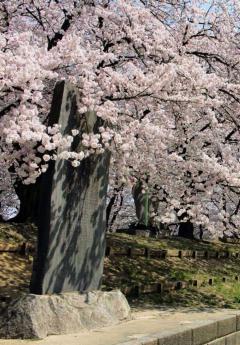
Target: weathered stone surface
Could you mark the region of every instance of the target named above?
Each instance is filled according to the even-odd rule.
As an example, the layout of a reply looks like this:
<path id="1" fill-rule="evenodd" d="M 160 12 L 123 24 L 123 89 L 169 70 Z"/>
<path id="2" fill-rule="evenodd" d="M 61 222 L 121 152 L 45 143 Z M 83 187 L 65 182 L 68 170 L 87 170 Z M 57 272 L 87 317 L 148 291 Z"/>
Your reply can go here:
<path id="1" fill-rule="evenodd" d="M 236 343 L 239 344 L 240 344 L 240 332 L 236 332 Z"/>
<path id="2" fill-rule="evenodd" d="M 141 344 L 139 340 L 130 340 L 123 343 L 119 344 L 116 345 L 144 345 L 146 344 L 141 341 Z"/>
<path id="3" fill-rule="evenodd" d="M 33 271 L 30 287 L 30 292 L 34 294 L 42 294 L 61 293 L 75 291 L 84 292 L 100 289 L 105 251 L 105 236 L 106 230 L 105 213 L 108 178 L 108 171 L 110 159 L 110 153 L 106 150 L 104 153 L 90 156 L 82 160 L 80 166 L 74 168 L 69 161 L 61 160 L 51 161 L 47 172 L 41 177 L 38 207 L 38 239 L 37 254 L 34 260 Z M 59 82 L 55 88 L 51 111 L 49 117 L 51 121 L 50 125 L 57 124 L 61 125 L 61 130 L 64 135 L 70 134 L 72 129 L 77 129 L 81 133 L 97 133 L 99 128 L 103 124 L 102 119 L 98 118 L 93 111 L 80 116 L 77 107 L 77 101 L 78 93 L 76 88 L 64 82 Z M 81 152 L 83 148 L 79 136 L 75 136 L 69 151 Z"/>
<path id="4" fill-rule="evenodd" d="M 225 337 L 221 338 L 220 338 L 213 341 L 207 344 L 208 345 L 225 345 Z"/>
<path id="5" fill-rule="evenodd" d="M 191 329 L 185 330 L 181 330 L 181 327 L 180 329 L 176 329 L 173 331 L 165 332 L 161 335 L 159 335 L 158 341 L 158 345 L 192 345 L 192 331 Z"/>
<path id="6" fill-rule="evenodd" d="M 236 317 L 237 327 L 237 331 L 240 331 L 240 314 L 237 314 Z"/>
<path id="7" fill-rule="evenodd" d="M 141 341 L 141 345 L 159 345 L 159 341 L 157 337 L 153 336 L 145 336 L 147 337 L 143 337 L 139 340 Z M 139 343 L 137 344 L 131 343 L 131 345 L 139 345 Z M 125 343 L 123 344 L 125 345 Z"/>
<path id="8" fill-rule="evenodd" d="M 82 330 L 91 329 L 116 324 L 122 320 L 126 320 L 131 318 L 130 312 L 130 308 L 126 299 L 118 289 L 110 292 L 103 292 L 99 291 L 82 294 L 76 293 L 67 293 L 56 295 L 38 295 L 30 294 L 26 295 L 12 303 L 7 310 L 0 321 L 0 338 L 22 338 L 29 339 L 36 338 L 40 339 L 53 334 L 65 334 L 78 332 Z"/>
<path id="9" fill-rule="evenodd" d="M 229 334 L 236 332 L 236 316 L 228 317 L 230 316 L 226 316 L 221 319 L 223 320 L 219 320 L 218 323 L 218 337 L 222 337 Z"/>
<path id="10" fill-rule="evenodd" d="M 225 345 L 238 345 L 236 341 L 237 341 L 236 334 L 236 333 L 229 335 L 225 337 Z"/>
<path id="11" fill-rule="evenodd" d="M 209 321 L 205 321 L 207 322 L 203 322 L 199 323 L 199 326 L 193 329 L 193 340 L 192 344 L 195 345 L 202 345 L 207 343 L 217 338 L 217 332 L 218 328 L 217 326 L 217 322 L 213 322 L 209 323 Z"/>

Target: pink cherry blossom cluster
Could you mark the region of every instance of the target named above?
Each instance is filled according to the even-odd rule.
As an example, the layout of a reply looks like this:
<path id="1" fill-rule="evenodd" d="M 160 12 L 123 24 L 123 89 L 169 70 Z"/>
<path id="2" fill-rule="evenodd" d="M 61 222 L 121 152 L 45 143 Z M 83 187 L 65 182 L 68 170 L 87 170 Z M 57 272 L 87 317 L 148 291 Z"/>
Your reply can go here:
<path id="1" fill-rule="evenodd" d="M 17 174 L 19 180 L 26 184 L 34 183 L 40 174 L 46 171 L 51 160 L 66 159 L 76 168 L 83 159 L 91 154 L 101 154 L 106 148 L 112 152 L 112 183 L 132 185 L 141 179 L 144 192 L 166 204 L 166 211 L 155 214 L 159 221 L 170 222 L 186 213 L 188 218 L 213 229 L 220 225 L 225 226 L 227 217 L 236 226 L 240 225 L 237 212 L 223 211 L 221 201 L 225 193 L 234 194 L 227 199 L 235 206 L 240 185 L 239 167 L 239 112 L 240 108 L 239 81 L 239 39 L 238 34 L 240 11 L 239 5 L 235 0 L 224 1 L 194 0 L 187 4 L 182 0 L 175 2 L 151 0 L 138 1 L 132 0 L 57 1 L 35 0 L 2 0 L 0 6 L 0 162 L 7 169 Z M 76 85 L 79 96 L 77 101 L 79 117 L 94 111 L 103 123 L 97 133 L 81 133 L 75 128 L 64 136 L 58 123 L 49 127 L 48 118 L 54 84 L 61 79 Z M 214 202 L 219 210 L 216 222 L 211 220 L 208 204 Z M 81 140 L 81 150 L 76 152 L 71 147 L 75 136 Z"/>

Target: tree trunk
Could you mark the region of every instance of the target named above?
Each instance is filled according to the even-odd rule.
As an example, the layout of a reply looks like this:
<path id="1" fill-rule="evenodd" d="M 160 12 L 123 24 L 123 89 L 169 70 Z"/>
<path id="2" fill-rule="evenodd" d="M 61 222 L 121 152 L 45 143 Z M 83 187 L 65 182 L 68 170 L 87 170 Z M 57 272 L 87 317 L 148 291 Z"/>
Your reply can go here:
<path id="1" fill-rule="evenodd" d="M 116 207 L 113 213 L 111 220 L 109 224 L 109 228 L 112 229 L 113 229 L 113 226 L 121 209 L 123 204 L 123 195 L 121 194 L 117 196 L 121 198 L 120 199 L 119 203 Z"/>
<path id="2" fill-rule="evenodd" d="M 37 254 L 34 263 L 30 287 L 31 293 L 42 294 L 60 293 L 70 291 L 88 291 L 100 288 L 103 269 L 103 263 L 105 252 L 105 219 L 106 197 L 108 181 L 108 171 L 110 159 L 110 153 L 106 152 L 100 155 L 93 155 L 83 160 L 78 168 L 73 168 L 70 162 L 63 160 L 52 161 L 48 170 L 42 177 L 41 182 L 39 205 L 40 216 L 38 222 L 39 229 Z M 62 133 L 69 133 L 71 129 L 78 129 L 83 132 L 96 132 L 102 124 L 101 119 L 97 118 L 95 113 L 90 113 L 86 116 L 81 118 L 77 112 L 76 97 L 76 89 L 62 82 L 56 84 L 50 118 L 61 125 Z M 82 150 L 76 136 L 71 149 Z"/>
<path id="3" fill-rule="evenodd" d="M 149 203 L 148 196 L 145 192 L 145 194 L 142 193 L 142 183 L 139 181 L 133 188 L 132 192 L 134 200 L 135 205 L 136 215 L 138 219 L 138 225 L 145 228 L 148 226 L 149 222 Z"/>
<path id="4" fill-rule="evenodd" d="M 39 180 L 42 177 L 38 178 L 35 184 L 26 185 L 20 184 L 15 188 L 16 193 L 20 201 L 20 205 L 19 212 L 11 221 L 13 221 L 17 223 L 25 223 L 27 222 L 36 224 L 37 220 L 38 212 L 38 204 L 39 184 Z"/>
<path id="5" fill-rule="evenodd" d="M 194 239 L 194 230 L 193 225 L 190 221 L 186 221 L 188 222 L 180 223 L 179 227 L 178 236 L 181 237 L 190 239 Z"/>
<path id="6" fill-rule="evenodd" d="M 200 240 L 203 240 L 203 227 L 200 223 L 199 229 L 200 231 L 199 236 Z"/>
<path id="7" fill-rule="evenodd" d="M 106 209 L 106 227 L 107 231 L 109 231 L 110 219 L 110 217 L 112 210 L 113 207 L 117 198 L 117 194 L 114 194 L 110 199 Z"/>
<path id="8" fill-rule="evenodd" d="M 153 201 L 149 195 L 148 193 L 143 194 L 142 191 L 142 184 L 143 183 L 139 182 L 133 187 L 132 195 L 133 194 L 134 201 L 135 205 L 136 215 L 138 219 L 138 226 L 147 228 L 152 229 L 156 229 L 156 225 L 154 223 L 154 217 L 151 216 L 151 212 L 152 213 L 158 214 L 159 201 L 157 200 Z"/>

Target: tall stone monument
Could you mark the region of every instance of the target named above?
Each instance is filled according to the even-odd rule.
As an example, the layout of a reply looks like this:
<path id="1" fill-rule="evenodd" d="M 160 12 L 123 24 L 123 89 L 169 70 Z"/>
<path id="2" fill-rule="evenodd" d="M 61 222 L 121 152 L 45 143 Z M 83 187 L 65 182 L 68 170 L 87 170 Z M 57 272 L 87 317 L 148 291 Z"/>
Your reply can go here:
<path id="1" fill-rule="evenodd" d="M 103 270 L 103 263 L 105 251 L 105 208 L 108 179 L 108 173 L 110 157 L 110 153 L 106 152 L 100 155 L 92 155 L 82 161 L 80 167 L 74 168 L 69 161 L 63 160 L 52 161 L 48 170 L 41 178 L 39 182 L 38 225 L 39 232 L 37 252 L 34 262 L 30 288 L 30 293 L 41 294 L 48 294 L 75 291 L 83 292 L 99 289 Z M 97 132 L 98 127 L 102 125 L 102 121 L 93 112 L 80 116 L 77 110 L 77 90 L 72 86 L 64 82 L 58 82 L 55 88 L 49 120 L 50 125 L 56 123 L 60 124 L 62 133 L 69 134 L 72 129 L 77 129 L 81 132 Z M 80 151 L 82 146 L 78 135 L 73 141 L 71 150 Z"/>

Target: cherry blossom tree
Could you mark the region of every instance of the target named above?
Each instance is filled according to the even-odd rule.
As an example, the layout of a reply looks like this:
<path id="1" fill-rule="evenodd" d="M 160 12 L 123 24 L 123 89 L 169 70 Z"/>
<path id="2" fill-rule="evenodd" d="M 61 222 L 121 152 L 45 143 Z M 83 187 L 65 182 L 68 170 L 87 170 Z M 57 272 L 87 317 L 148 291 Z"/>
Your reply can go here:
<path id="1" fill-rule="evenodd" d="M 210 222 L 206 205 L 218 191 L 219 186 L 238 191 L 239 183 L 238 140 L 239 130 L 238 123 L 239 97 L 238 93 L 239 63 L 238 39 L 239 7 L 237 1 L 156 1 L 152 0 L 84 1 L 48 1 L 44 0 L 1 1 L 1 30 L 0 47 L 1 51 L 0 110 L 1 164 L 25 184 L 34 183 L 39 176 L 47 170 L 49 162 L 58 158 L 69 160 L 73 166 L 78 166 L 87 155 L 102 153 L 107 148 L 111 150 L 114 184 L 126 184 L 133 185 L 139 180 L 143 185 L 143 192 L 167 204 L 165 213 L 151 215 L 158 222 L 170 223 L 185 214 L 184 220 L 189 219 L 208 227 L 214 231 L 216 222 Z M 48 116 L 53 86 L 57 80 L 68 80 L 79 88 L 78 109 L 80 117 L 93 110 L 105 122 L 97 134 L 79 133 L 77 129 L 63 135 L 57 125 L 49 126 Z M 74 136 L 78 136 L 82 143 L 82 152 L 71 152 L 69 148 Z M 219 214 L 226 222 L 229 216 L 222 208 Z M 234 219 L 237 227 L 237 213 Z"/>
<path id="2" fill-rule="evenodd" d="M 185 190 L 180 199 L 180 207 L 172 205 L 173 216 L 187 215 L 188 219 L 194 219 L 198 222 L 214 232 L 217 229 L 221 231 L 233 228 L 237 229 L 239 221 L 235 206 L 234 212 L 228 212 L 223 206 L 221 199 L 226 199 L 226 187 L 238 193 L 239 185 L 239 153 L 238 149 L 239 131 L 238 122 L 239 100 L 238 80 L 239 76 L 238 57 L 238 41 L 239 5 L 235 2 L 220 1 L 216 2 L 203 2 L 198 3 L 198 8 L 185 7 L 185 14 L 181 13 L 182 18 L 183 36 L 181 40 L 186 54 L 198 56 L 200 63 L 206 67 L 206 73 L 218 76 L 222 81 L 222 85 L 218 87 L 216 95 L 211 97 L 219 97 L 220 102 L 203 113 L 195 114 L 196 118 L 189 121 L 177 113 L 177 126 L 179 143 L 176 147 L 184 161 L 183 165 L 187 164 L 183 170 L 182 180 L 185 185 Z M 208 208 L 214 199 L 220 204 L 218 216 L 211 217 L 212 207 Z M 235 222 L 229 221 L 234 213 Z"/>
<path id="3" fill-rule="evenodd" d="M 169 105 L 168 114 L 174 116 L 173 123 L 171 127 L 174 138 L 168 146 L 167 154 L 161 162 L 161 169 L 149 167 L 144 171 L 144 167 L 150 154 L 143 156 L 144 165 L 138 158 L 142 169 L 135 169 L 134 175 L 146 184 L 147 194 L 165 204 L 165 211 L 161 210 L 158 222 L 174 223 L 179 221 L 186 222 L 192 220 L 208 228 L 213 232 L 217 229 L 223 232 L 226 227 L 237 229 L 239 222 L 236 208 L 234 212 L 235 223 L 228 221 L 233 217 L 220 206 L 218 216 L 210 217 L 213 210 L 213 200 L 218 196 L 219 203 L 227 188 L 238 193 L 239 185 L 239 165 L 238 142 L 239 133 L 238 120 L 239 95 L 238 86 L 238 59 L 238 40 L 239 6 L 236 2 L 216 1 L 218 2 L 201 1 L 188 3 L 184 2 L 170 3 L 151 1 L 142 1 L 142 3 L 150 9 L 153 16 L 164 22 L 177 40 L 177 44 L 182 55 L 192 58 L 197 57 L 196 63 L 203 67 L 204 71 L 202 77 L 211 76 L 214 88 L 206 90 L 206 98 L 214 99 L 216 103 L 211 105 L 204 101 L 201 106 L 189 102 L 188 107 L 182 106 L 180 102 L 175 101 Z M 155 189 L 162 192 L 157 193 Z M 137 162 L 134 167 L 138 166 Z"/>

